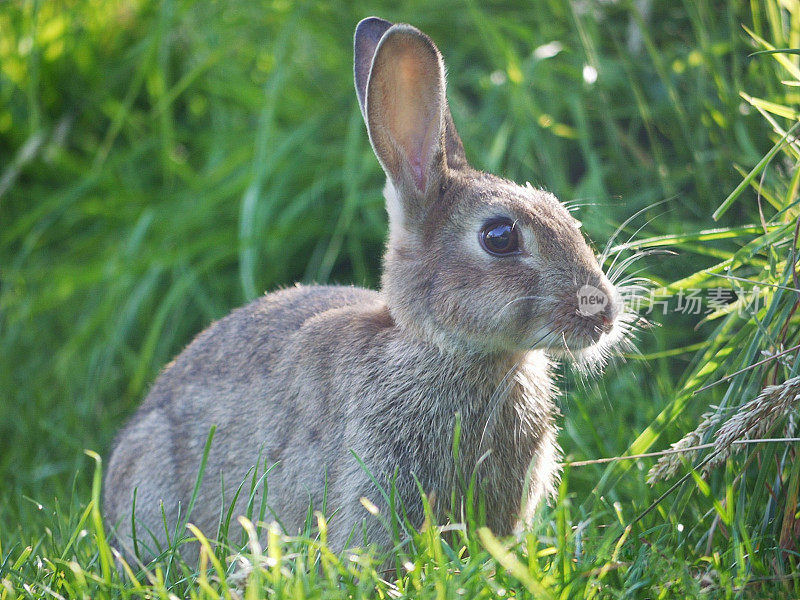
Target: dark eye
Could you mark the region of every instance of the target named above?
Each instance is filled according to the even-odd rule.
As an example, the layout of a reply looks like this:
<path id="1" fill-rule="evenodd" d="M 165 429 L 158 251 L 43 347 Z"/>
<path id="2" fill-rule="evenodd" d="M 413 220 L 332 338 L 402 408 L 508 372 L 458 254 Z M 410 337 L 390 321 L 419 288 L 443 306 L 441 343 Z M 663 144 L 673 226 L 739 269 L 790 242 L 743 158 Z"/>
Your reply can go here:
<path id="1" fill-rule="evenodd" d="M 520 252 L 518 231 L 513 221 L 504 218 L 490 221 L 484 225 L 480 233 L 480 241 L 483 248 L 490 254 L 497 256 L 509 255 Z"/>

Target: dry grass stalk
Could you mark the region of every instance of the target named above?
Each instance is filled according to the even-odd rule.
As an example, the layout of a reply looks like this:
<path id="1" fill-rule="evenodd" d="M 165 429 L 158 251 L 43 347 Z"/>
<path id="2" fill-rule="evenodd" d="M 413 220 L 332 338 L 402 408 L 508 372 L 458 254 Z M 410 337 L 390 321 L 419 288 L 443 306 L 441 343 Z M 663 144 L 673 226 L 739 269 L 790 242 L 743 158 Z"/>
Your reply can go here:
<path id="1" fill-rule="evenodd" d="M 715 412 L 706 412 L 701 417 L 701 421 L 697 428 L 670 446 L 675 452 L 662 456 L 650 470 L 647 476 L 648 483 L 652 484 L 657 481 L 667 479 L 675 475 L 683 463 L 682 458 L 693 462 L 698 450 L 696 447 L 701 445 L 706 433 L 720 422 L 721 418 L 720 414 Z"/>
<path id="2" fill-rule="evenodd" d="M 782 417 L 791 416 L 793 410 L 800 402 L 800 376 L 791 378 L 780 384 L 765 387 L 755 399 L 741 406 L 735 414 L 723 423 L 714 436 L 714 444 L 711 457 L 705 466 L 705 471 L 723 462 L 734 452 L 738 450 L 736 442 L 764 437 Z M 717 413 L 705 413 L 697 428 L 672 445 L 674 450 L 687 449 L 685 454 L 676 453 L 663 456 L 651 469 L 646 480 L 650 483 L 668 478 L 676 474 L 682 464 L 681 455 L 691 462 L 696 457 L 697 449 L 693 448 L 701 443 L 706 433 L 721 421 L 721 415 Z"/>
<path id="3" fill-rule="evenodd" d="M 759 438 L 765 436 L 770 431 L 777 421 L 786 416 L 800 403 L 800 376 L 789 379 L 781 384 L 765 387 L 755 399 L 742 406 L 738 412 L 721 426 L 715 437 L 714 457 L 708 463 L 709 468 L 725 461 L 732 452 L 734 442 L 738 440 Z"/>

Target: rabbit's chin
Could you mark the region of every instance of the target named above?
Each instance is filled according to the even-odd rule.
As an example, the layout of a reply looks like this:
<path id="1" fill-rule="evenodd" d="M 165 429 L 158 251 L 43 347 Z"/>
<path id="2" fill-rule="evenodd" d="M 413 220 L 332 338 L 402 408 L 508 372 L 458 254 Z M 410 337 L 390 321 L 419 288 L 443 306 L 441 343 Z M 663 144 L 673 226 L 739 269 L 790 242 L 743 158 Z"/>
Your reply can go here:
<path id="1" fill-rule="evenodd" d="M 587 335 L 571 336 L 567 335 L 561 336 L 561 343 L 552 345 L 548 348 L 547 352 L 552 358 L 569 362 L 577 370 L 583 374 L 595 375 L 601 373 L 612 358 L 621 356 L 623 352 L 634 348 L 630 330 L 629 315 L 624 314 L 617 318 L 612 329 L 596 338 Z"/>

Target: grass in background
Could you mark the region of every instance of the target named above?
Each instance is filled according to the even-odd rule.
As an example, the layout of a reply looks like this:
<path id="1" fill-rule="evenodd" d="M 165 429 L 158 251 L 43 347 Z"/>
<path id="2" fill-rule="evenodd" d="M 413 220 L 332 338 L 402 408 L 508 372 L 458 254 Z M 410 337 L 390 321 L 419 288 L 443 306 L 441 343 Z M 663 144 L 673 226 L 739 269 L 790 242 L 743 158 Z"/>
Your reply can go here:
<path id="1" fill-rule="evenodd" d="M 672 293 L 723 286 L 743 299 L 702 317 L 654 310 L 647 317 L 658 324 L 639 341 L 647 361 L 630 360 L 595 382 L 565 375 L 563 447 L 572 461 L 659 450 L 693 429 L 712 403 L 719 418 L 699 441 L 713 440 L 714 431 L 768 383 L 779 383 L 798 373 L 798 352 L 788 353 L 696 394 L 702 387 L 798 343 L 793 225 L 797 218 L 798 143 L 784 135 L 797 120 L 797 55 L 748 53 L 799 46 L 800 15 L 795 2 L 577 2 L 499 3 L 455 2 L 358 5 L 341 2 L 199 3 L 175 0 L 22 2 L 0 5 L 0 476 L 0 597 L 142 596 L 141 584 L 155 597 L 215 597 L 229 593 L 224 572 L 233 567 L 208 554 L 210 573 L 171 568 L 133 581 L 110 568 L 113 556 L 102 534 L 86 447 L 105 453 L 115 432 L 137 406 L 157 372 L 203 326 L 264 291 L 299 280 L 376 285 L 385 229 L 380 170 L 369 146 L 352 88 L 351 41 L 355 22 L 369 14 L 413 23 L 431 35 L 445 54 L 453 115 L 474 166 L 548 188 L 563 199 L 583 204 L 578 215 L 600 249 L 622 221 L 644 208 L 616 240 L 621 248 L 668 247 L 679 256 L 650 256 L 632 266 Z M 266 548 L 245 547 L 255 565 L 246 594 L 322 597 L 531 595 L 540 596 L 795 596 L 797 470 L 793 447 L 776 443 L 740 452 L 706 480 L 690 476 L 656 505 L 672 482 L 648 486 L 650 459 L 567 468 L 558 501 L 520 543 L 495 539 L 472 523 L 448 545 L 430 528 L 415 535 L 399 579 L 385 582 L 369 556 L 333 557 L 312 534 L 289 540 L 272 534 Z M 746 311 L 754 285 L 731 276 L 760 283 L 762 305 Z M 701 454 L 679 465 L 682 476 L 707 458 Z M 243 529 L 231 522 L 231 546 L 237 545 Z"/>

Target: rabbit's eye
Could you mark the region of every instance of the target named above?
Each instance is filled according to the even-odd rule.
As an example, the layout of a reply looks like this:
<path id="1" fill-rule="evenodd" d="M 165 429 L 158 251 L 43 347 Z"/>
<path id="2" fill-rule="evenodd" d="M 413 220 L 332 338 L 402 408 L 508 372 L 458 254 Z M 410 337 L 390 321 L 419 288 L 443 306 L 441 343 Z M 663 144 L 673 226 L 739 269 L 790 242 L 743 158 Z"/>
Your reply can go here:
<path id="1" fill-rule="evenodd" d="M 490 221 L 484 225 L 480 233 L 480 242 L 483 248 L 490 254 L 497 256 L 503 256 L 520 252 L 518 231 L 514 222 L 509 219 L 499 219 Z"/>

